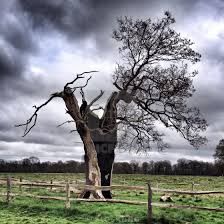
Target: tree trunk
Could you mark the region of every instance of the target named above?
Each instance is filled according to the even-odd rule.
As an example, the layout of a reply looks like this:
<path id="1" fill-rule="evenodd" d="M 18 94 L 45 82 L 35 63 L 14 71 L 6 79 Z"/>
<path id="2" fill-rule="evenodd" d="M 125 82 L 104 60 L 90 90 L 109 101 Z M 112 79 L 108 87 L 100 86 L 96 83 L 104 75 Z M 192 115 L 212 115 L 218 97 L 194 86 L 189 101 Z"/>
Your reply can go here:
<path id="1" fill-rule="evenodd" d="M 112 183 L 112 176 L 115 153 L 114 151 L 115 149 L 115 145 L 113 144 L 100 143 L 94 142 L 97 152 L 98 165 L 100 169 L 101 177 L 101 186 L 110 186 Z M 104 198 L 111 199 L 112 197 L 112 195 L 110 190 L 106 190 L 108 191 L 102 191 Z M 86 175 L 88 171 L 88 158 L 86 154 L 84 156 L 86 171 Z M 90 196 L 90 192 L 84 192 L 86 193 L 81 196 L 88 199 Z"/>
<path id="2" fill-rule="evenodd" d="M 114 159 L 115 155 L 114 151 L 115 147 L 114 148 L 110 148 L 113 146 L 102 146 L 106 144 L 98 143 L 94 143 L 97 150 L 97 153 L 98 165 L 100 169 L 101 177 L 101 186 L 110 186 L 112 182 L 112 176 Z M 111 191 L 109 190 L 105 191 L 102 191 L 103 196 L 107 199 L 111 199 L 112 197 Z M 84 157 L 86 170 L 86 176 L 88 172 L 88 157 L 85 153 Z M 84 198 L 89 198 L 91 193 L 89 191 L 86 191 L 80 196 Z M 103 151 L 98 151 L 99 147 L 101 149 L 103 149 Z M 109 151 L 104 151 L 106 150 L 111 150 Z"/>
<path id="3" fill-rule="evenodd" d="M 93 141 L 97 152 L 98 164 L 100 169 L 101 175 L 101 186 L 110 186 L 112 183 L 112 177 L 113 167 L 115 155 L 115 149 L 117 142 L 117 128 L 116 124 L 117 112 L 116 105 L 118 92 L 113 92 L 106 105 L 104 113 L 101 119 L 95 114 L 90 112 L 88 115 L 88 119 L 87 123 L 88 127 L 92 130 L 91 135 Z M 106 191 L 102 191 L 103 196 L 106 198 L 111 199 L 112 195 L 110 190 Z M 88 191 L 84 196 L 87 198 L 89 197 Z M 85 163 L 88 162 L 86 154 L 85 156 Z"/>
<path id="4" fill-rule="evenodd" d="M 89 185 L 97 186 L 101 186 L 101 176 L 100 169 L 98 165 L 97 154 L 92 138 L 90 131 L 87 125 L 81 116 L 77 100 L 72 91 L 70 88 L 66 88 L 64 91 L 63 99 L 68 110 L 69 111 L 67 111 L 74 120 L 75 121 L 77 130 L 83 142 L 84 146 L 86 161 L 86 184 Z M 101 190 L 93 190 L 88 194 L 92 194 L 94 198 L 104 198 Z M 85 195 L 85 190 L 83 194 Z"/>
<path id="5" fill-rule="evenodd" d="M 113 167 L 115 155 L 115 150 L 117 143 L 117 122 L 116 124 L 117 116 L 117 108 L 116 108 L 118 100 L 117 98 L 118 94 L 117 92 L 113 92 L 107 102 L 104 113 L 100 121 L 100 128 L 105 131 L 106 131 L 105 139 L 103 144 L 98 143 L 98 147 L 96 147 L 97 151 L 98 162 L 101 172 L 101 185 L 104 186 L 108 186 L 112 185 L 112 177 Z M 111 191 L 104 191 L 102 192 L 105 198 L 112 198 L 112 196 Z M 94 141 L 95 145 L 97 144 Z"/>
<path id="6" fill-rule="evenodd" d="M 103 186 L 110 186 L 112 182 L 112 175 L 115 152 L 114 152 L 117 142 L 117 125 L 116 127 L 117 110 L 116 105 L 119 100 L 117 92 L 113 92 L 106 105 L 104 113 L 101 119 L 95 114 L 87 110 L 87 120 L 84 121 L 81 114 L 79 110 L 78 103 L 73 93 L 68 88 L 68 94 L 65 94 L 64 100 L 66 105 L 68 109 L 68 112 L 75 121 L 76 122 L 77 130 L 84 144 L 85 155 L 84 157 L 85 161 L 86 173 L 86 185 Z M 104 191 L 96 192 L 84 191 L 80 197 L 89 198 L 91 193 L 96 197 L 112 198 L 111 191 Z"/>
<path id="7" fill-rule="evenodd" d="M 112 183 L 112 177 L 113 167 L 115 155 L 115 150 L 116 144 L 109 142 L 103 142 L 105 143 L 98 142 L 100 143 L 95 142 L 94 143 L 96 146 L 97 153 L 98 163 L 100 169 L 101 175 L 101 185 L 104 186 L 110 186 Z M 112 197 L 111 191 L 109 190 L 105 191 L 102 191 L 103 194 L 105 198 L 111 199 Z"/>
<path id="8" fill-rule="evenodd" d="M 104 186 L 110 186 L 112 182 L 112 173 L 115 154 L 114 150 L 115 150 L 116 145 L 117 141 L 117 132 L 115 129 L 113 132 L 109 133 L 104 133 L 103 134 L 102 129 L 99 129 L 100 125 L 100 121 L 99 117 L 92 113 L 90 113 L 88 119 L 88 126 L 91 130 L 95 130 L 96 131 L 91 131 L 91 136 L 94 143 L 97 154 L 99 169 L 100 167 L 101 177 L 101 185 Z M 102 191 L 104 197 L 107 198 L 112 198 L 111 191 Z M 86 154 L 85 157 L 85 164 L 87 164 L 88 160 Z M 89 193 L 86 193 L 85 197 L 87 198 L 89 197 Z"/>
<path id="9" fill-rule="evenodd" d="M 117 104 L 120 100 L 124 100 L 128 97 L 123 93 L 113 92 L 110 97 L 105 107 L 104 113 L 101 119 L 95 114 L 89 111 L 87 111 L 88 116 L 86 121 L 84 121 L 80 112 L 79 109 L 77 100 L 71 90 L 67 89 L 69 94 L 65 94 L 64 100 L 68 109 L 68 112 L 76 122 L 77 130 L 84 144 L 85 155 L 86 179 L 86 185 L 105 186 L 110 186 L 112 183 L 112 174 L 115 155 L 115 149 L 117 142 Z M 94 197 L 98 197 L 113 198 L 110 190 L 106 191 L 94 192 L 93 191 Z M 84 191 L 81 196 L 85 198 L 89 198 L 92 192 L 88 191 Z"/>

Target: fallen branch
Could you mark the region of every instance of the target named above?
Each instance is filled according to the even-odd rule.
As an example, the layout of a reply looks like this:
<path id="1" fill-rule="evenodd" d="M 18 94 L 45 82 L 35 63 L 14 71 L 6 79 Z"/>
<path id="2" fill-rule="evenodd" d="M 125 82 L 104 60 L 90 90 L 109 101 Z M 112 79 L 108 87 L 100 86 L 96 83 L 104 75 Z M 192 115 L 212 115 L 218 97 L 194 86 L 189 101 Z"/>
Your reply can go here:
<path id="1" fill-rule="evenodd" d="M 153 206 L 158 207 L 168 208 L 187 209 L 205 210 L 209 211 L 224 212 L 224 208 L 220 208 L 204 207 L 196 206 L 180 205 L 168 204 L 156 203 L 152 203 Z"/>
<path id="2" fill-rule="evenodd" d="M 171 193 L 182 194 L 195 195 L 199 195 L 214 194 L 224 194 L 224 191 L 180 191 L 176 190 L 164 189 L 152 188 L 152 190 L 159 192 Z"/>

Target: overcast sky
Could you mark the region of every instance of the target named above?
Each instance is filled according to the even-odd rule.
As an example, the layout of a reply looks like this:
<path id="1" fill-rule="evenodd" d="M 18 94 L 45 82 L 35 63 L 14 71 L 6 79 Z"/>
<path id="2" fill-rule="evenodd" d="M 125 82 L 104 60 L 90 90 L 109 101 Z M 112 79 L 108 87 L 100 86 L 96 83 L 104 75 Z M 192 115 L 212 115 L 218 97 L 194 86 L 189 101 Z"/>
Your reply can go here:
<path id="1" fill-rule="evenodd" d="M 179 158 L 197 159 L 207 161 L 213 161 L 213 155 L 215 147 L 220 139 L 224 137 L 224 73 L 224 1 L 220 0 L 125 0 L 11 0 L 0 0 L 0 98 L 1 102 L 0 111 L 0 159 L 14 160 L 37 155 L 42 161 L 72 160 L 70 159 L 80 160 L 84 152 L 78 136 L 74 133 L 70 134 L 70 130 L 76 128 L 71 125 L 56 128 L 57 125 L 69 119 L 65 112 L 65 106 L 60 99 L 56 100 L 43 109 L 39 114 L 37 125 L 28 136 L 22 139 L 23 129 L 14 127 L 15 124 L 23 122 L 31 115 L 33 110 L 32 106 L 37 105 L 45 101 L 51 93 L 62 89 L 64 83 L 72 80 L 76 73 L 91 70 L 99 70 L 100 72 L 94 76 L 88 87 L 87 98 L 91 99 L 101 89 L 106 91 L 105 98 L 112 90 L 111 80 L 118 56 L 117 45 L 111 37 L 112 31 L 116 24 L 116 18 L 120 16 L 132 16 L 136 18 L 162 18 L 165 10 L 169 10 L 176 19 L 175 29 L 185 37 L 192 39 L 195 44 L 194 48 L 202 54 L 202 60 L 194 67 L 198 69 L 199 74 L 194 81 L 196 92 L 192 100 L 193 104 L 199 107 L 210 125 L 205 134 L 209 141 L 207 145 L 196 151 L 174 131 L 163 130 L 166 135 L 165 139 L 172 147 L 164 152 L 151 151 L 148 155 L 123 152 L 117 152 L 116 161 L 138 160 L 143 161 L 168 159 L 174 162 Z"/>

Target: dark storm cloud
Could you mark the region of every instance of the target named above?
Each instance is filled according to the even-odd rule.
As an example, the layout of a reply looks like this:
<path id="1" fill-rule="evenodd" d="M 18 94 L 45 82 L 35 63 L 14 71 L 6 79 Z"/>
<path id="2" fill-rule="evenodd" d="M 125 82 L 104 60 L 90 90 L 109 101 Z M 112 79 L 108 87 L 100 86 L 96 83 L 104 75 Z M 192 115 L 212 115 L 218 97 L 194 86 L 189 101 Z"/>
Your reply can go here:
<path id="1" fill-rule="evenodd" d="M 194 19 L 198 16 L 205 15 L 200 22 L 208 16 L 213 15 L 217 18 L 221 17 L 224 4 L 218 0 L 214 1 L 190 0 L 174 0 L 170 1 L 164 0 L 116 0 L 112 1 L 108 0 L 25 0 L 2 0 L 0 3 L 0 14 L 1 18 L 0 23 L 0 79 L 1 91 L 0 100 L 6 104 L 0 108 L 0 140 L 10 144 L 3 144 L 1 148 L 9 147 L 9 151 L 12 149 L 10 156 L 20 156 L 28 154 L 28 149 L 24 148 L 19 153 L 15 151 L 19 142 L 24 141 L 23 147 L 26 146 L 30 149 L 31 143 L 41 146 L 46 145 L 46 147 L 36 151 L 34 155 L 39 156 L 43 155 L 49 158 L 53 158 L 55 152 L 64 151 L 63 146 L 76 146 L 74 142 L 79 141 L 78 137 L 69 135 L 69 131 L 73 128 L 66 127 L 61 129 L 57 129 L 56 125 L 66 120 L 66 118 L 58 118 L 59 111 L 63 110 L 64 106 L 60 105 L 56 108 L 51 109 L 47 108 L 48 113 L 44 114 L 41 112 L 38 118 L 38 124 L 26 138 L 21 138 L 22 130 L 13 128 L 15 123 L 26 120 L 33 111 L 26 108 L 31 108 L 33 104 L 44 102 L 50 93 L 52 77 L 46 74 L 50 81 L 34 75 L 29 70 L 29 60 L 38 49 L 38 41 L 35 37 L 42 34 L 51 39 L 56 48 L 58 43 L 54 43 L 54 33 L 61 34 L 68 38 L 65 40 L 72 46 L 74 42 L 90 38 L 90 39 L 96 41 L 99 54 L 95 56 L 97 57 L 104 52 L 110 53 L 117 48 L 111 45 L 111 38 L 112 28 L 115 27 L 117 17 L 126 15 L 140 18 L 153 17 L 161 17 L 165 10 L 170 10 L 177 21 L 177 27 L 186 32 L 194 28 Z M 223 129 L 220 113 L 224 110 L 223 106 L 222 87 L 224 84 L 224 79 L 216 86 L 212 81 L 207 85 L 199 83 L 197 86 L 197 91 L 193 101 L 201 110 L 205 115 L 211 125 L 209 130 L 214 136 Z M 223 51 L 221 47 L 223 40 L 223 34 L 220 34 L 217 40 L 204 43 L 199 50 L 207 61 L 208 66 L 204 70 L 205 76 L 212 75 L 213 67 L 223 67 Z M 176 155 L 175 159 L 182 155 L 191 156 L 190 146 L 178 138 L 174 138 L 172 144 L 171 157 L 166 154 L 167 158 L 171 158 Z M 49 58 L 51 57 L 47 44 L 43 44 L 44 52 L 42 56 L 46 63 L 52 64 Z M 209 149 L 199 151 L 206 157 L 210 156 Z M 201 40 L 204 34 L 196 33 L 196 43 Z M 24 74 L 28 70 L 30 76 L 25 78 Z M 184 27 L 187 23 L 192 24 L 192 27 Z M 124 154 L 123 158 L 129 158 L 128 154 Z M 71 154 L 71 158 L 75 158 L 75 154 Z M 98 88 L 98 81 L 94 87 Z M 111 63 L 115 63 L 114 57 Z M 66 148 L 66 150 L 73 150 L 70 148 Z M 47 155 L 50 150 L 51 154 Z M 210 70 L 210 74 L 206 73 Z M 199 80 L 203 80 L 202 76 Z M 11 145 L 15 142 L 15 146 Z M 64 156 L 62 152 L 60 156 Z M 159 158 L 159 154 L 155 154 Z M 194 154 L 196 156 L 196 150 Z"/>
<path id="2" fill-rule="evenodd" d="M 116 18 L 120 16 L 130 15 L 134 16 L 137 15 L 141 17 L 150 17 L 158 13 L 160 14 L 166 10 L 174 10 L 179 9 L 183 15 L 189 13 L 189 10 L 194 10 L 199 0 L 197 1 L 190 0 L 186 1 L 182 0 L 183 1 L 173 0 L 168 3 L 164 0 L 160 1 L 152 0 L 117 0 L 113 1 L 95 0 L 83 0 L 79 1 L 67 0 L 49 0 L 41 1 L 19 0 L 21 7 L 31 18 L 34 28 L 53 28 L 63 33 L 71 39 L 89 37 L 89 35 L 93 35 L 97 40 L 102 42 L 103 37 L 108 30 L 111 34 L 111 25 L 115 24 Z M 103 42 L 106 42 L 105 38 Z"/>
<path id="3" fill-rule="evenodd" d="M 1 1 L 0 28 L 0 45 L 1 49 L 0 56 L 0 75 L 1 85 L 8 80 L 13 81 L 16 79 L 20 79 L 25 69 L 25 66 L 28 62 L 28 55 L 34 52 L 36 46 L 34 42 L 33 35 L 29 28 L 29 24 L 27 19 L 21 14 L 15 1 L 11 0 L 9 1 Z"/>
<path id="4" fill-rule="evenodd" d="M 98 27 L 100 19 L 96 15 L 92 9 L 88 7 L 87 1 L 53 0 L 39 1 L 19 0 L 20 3 L 23 10 L 29 15 L 32 20 L 34 28 L 52 27 L 72 37 L 80 37 L 90 33 Z"/>
<path id="5" fill-rule="evenodd" d="M 10 53 L 10 50 L 6 49 L 1 49 L 0 56 L 0 74 L 1 81 L 4 81 L 5 79 L 20 75 L 23 69 L 24 62 L 21 58 L 18 53 L 13 50 Z"/>
<path id="6" fill-rule="evenodd" d="M 6 41 L 14 48 L 20 51 L 21 52 L 28 52 L 34 49 L 34 43 L 31 31 L 30 32 L 29 27 L 27 21 L 24 21 L 24 17 L 21 17 L 23 16 L 16 13 L 18 12 L 14 11 L 10 17 L 6 15 L 6 18 L 1 21 L 1 32 L 5 41 Z"/>
<path id="7" fill-rule="evenodd" d="M 114 46 L 114 42 L 111 37 L 112 35 L 112 31 L 116 26 L 116 19 L 121 16 L 131 16 L 135 18 L 154 18 L 161 17 L 166 10 L 170 10 L 178 21 L 180 17 L 182 21 L 191 17 L 191 13 L 198 10 L 198 5 L 204 1 L 198 0 L 174 0 L 170 1 L 164 0 L 156 1 L 158 0 L 117 0 L 113 1 L 95 0 L 48 0 L 40 1 L 18 0 L 23 11 L 29 17 L 34 29 L 42 32 L 46 32 L 50 35 L 50 31 L 55 31 L 60 33 L 67 37 L 69 42 L 82 41 L 89 38 L 95 41 L 97 55 L 102 58 L 106 57 L 113 58 L 117 52 L 117 48 Z"/>

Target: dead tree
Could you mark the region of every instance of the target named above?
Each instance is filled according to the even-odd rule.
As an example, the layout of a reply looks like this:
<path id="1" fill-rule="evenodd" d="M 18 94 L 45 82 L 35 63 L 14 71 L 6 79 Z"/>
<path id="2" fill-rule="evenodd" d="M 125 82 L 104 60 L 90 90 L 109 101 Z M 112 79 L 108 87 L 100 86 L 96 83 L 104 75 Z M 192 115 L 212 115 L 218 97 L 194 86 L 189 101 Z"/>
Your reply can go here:
<path id="1" fill-rule="evenodd" d="M 82 86 L 72 87 L 72 86 L 78 79 L 83 79 L 85 74 L 95 72 L 94 70 L 90 72 L 86 72 L 77 75 L 73 81 L 69 82 L 65 85 L 63 90 L 60 92 L 53 93 L 49 99 L 46 102 L 39 106 L 34 106 L 35 110 L 32 116 L 23 124 L 16 125 L 17 127 L 21 126 L 25 126 L 24 136 L 26 136 L 36 124 L 37 119 L 39 110 L 45 106 L 55 98 L 62 98 L 65 104 L 67 109 L 67 113 L 71 116 L 74 121 L 76 125 L 76 129 L 80 136 L 84 145 L 85 154 L 87 158 L 87 165 L 88 169 L 86 171 L 86 184 L 88 185 L 101 186 L 101 176 L 100 171 L 97 160 L 97 155 L 94 144 L 92 140 L 90 130 L 87 125 L 85 120 L 85 116 L 80 114 L 80 108 L 76 97 L 74 93 L 78 89 L 84 88 L 87 85 L 90 78 L 87 79 L 86 84 Z M 102 192 L 99 190 L 94 190 L 91 192 L 95 198 L 103 198 Z M 102 96 L 103 92 L 101 91 L 100 95 L 93 100 L 96 100 Z"/>
<path id="2" fill-rule="evenodd" d="M 86 101 L 83 88 L 88 84 L 88 78 L 85 85 L 77 87 L 71 87 L 77 80 L 84 77 L 87 72 L 80 74 L 71 82 L 67 83 L 64 87 L 63 91 L 52 94 L 50 98 L 45 103 L 38 107 L 35 106 L 35 112 L 26 123 L 18 126 L 25 126 L 25 136 L 35 126 L 38 112 L 41 108 L 49 103 L 53 98 L 58 97 L 63 99 L 67 108 L 67 112 L 72 118 L 76 125 L 77 130 L 82 140 L 84 145 L 86 168 L 86 184 L 93 185 L 110 185 L 116 144 L 120 148 L 139 151 L 148 151 L 155 145 L 161 150 L 168 146 L 163 141 L 163 134 L 158 132 L 156 126 L 156 122 L 162 123 L 165 127 L 173 129 L 180 133 L 191 145 L 197 148 L 206 142 L 206 138 L 200 135 L 200 132 L 205 130 L 207 126 L 206 120 L 202 118 L 199 110 L 188 106 L 187 101 L 192 95 L 195 90 L 192 83 L 194 75 L 198 75 L 196 71 L 188 72 L 188 64 L 198 62 L 201 56 L 191 48 L 193 43 L 188 39 L 180 37 L 180 34 L 174 31 L 171 27 L 175 21 L 169 12 L 166 12 L 164 18 L 153 23 L 150 19 L 144 21 L 140 20 L 134 21 L 130 18 L 125 17 L 118 20 L 118 29 L 114 31 L 113 38 L 121 44 L 119 50 L 122 57 L 122 64 L 118 64 L 113 77 L 113 84 L 117 90 L 112 92 L 104 108 L 104 114 L 100 119 L 94 112 L 103 108 L 101 107 L 93 109 L 93 104 L 103 96 L 102 90 L 99 95 L 89 103 Z M 90 193 L 97 197 L 102 197 L 111 198 L 110 191 L 104 192 L 97 191 L 89 192 L 83 192 L 83 197 L 89 197 Z M 83 102 L 80 110 L 75 93 L 76 89 L 80 89 Z"/>

